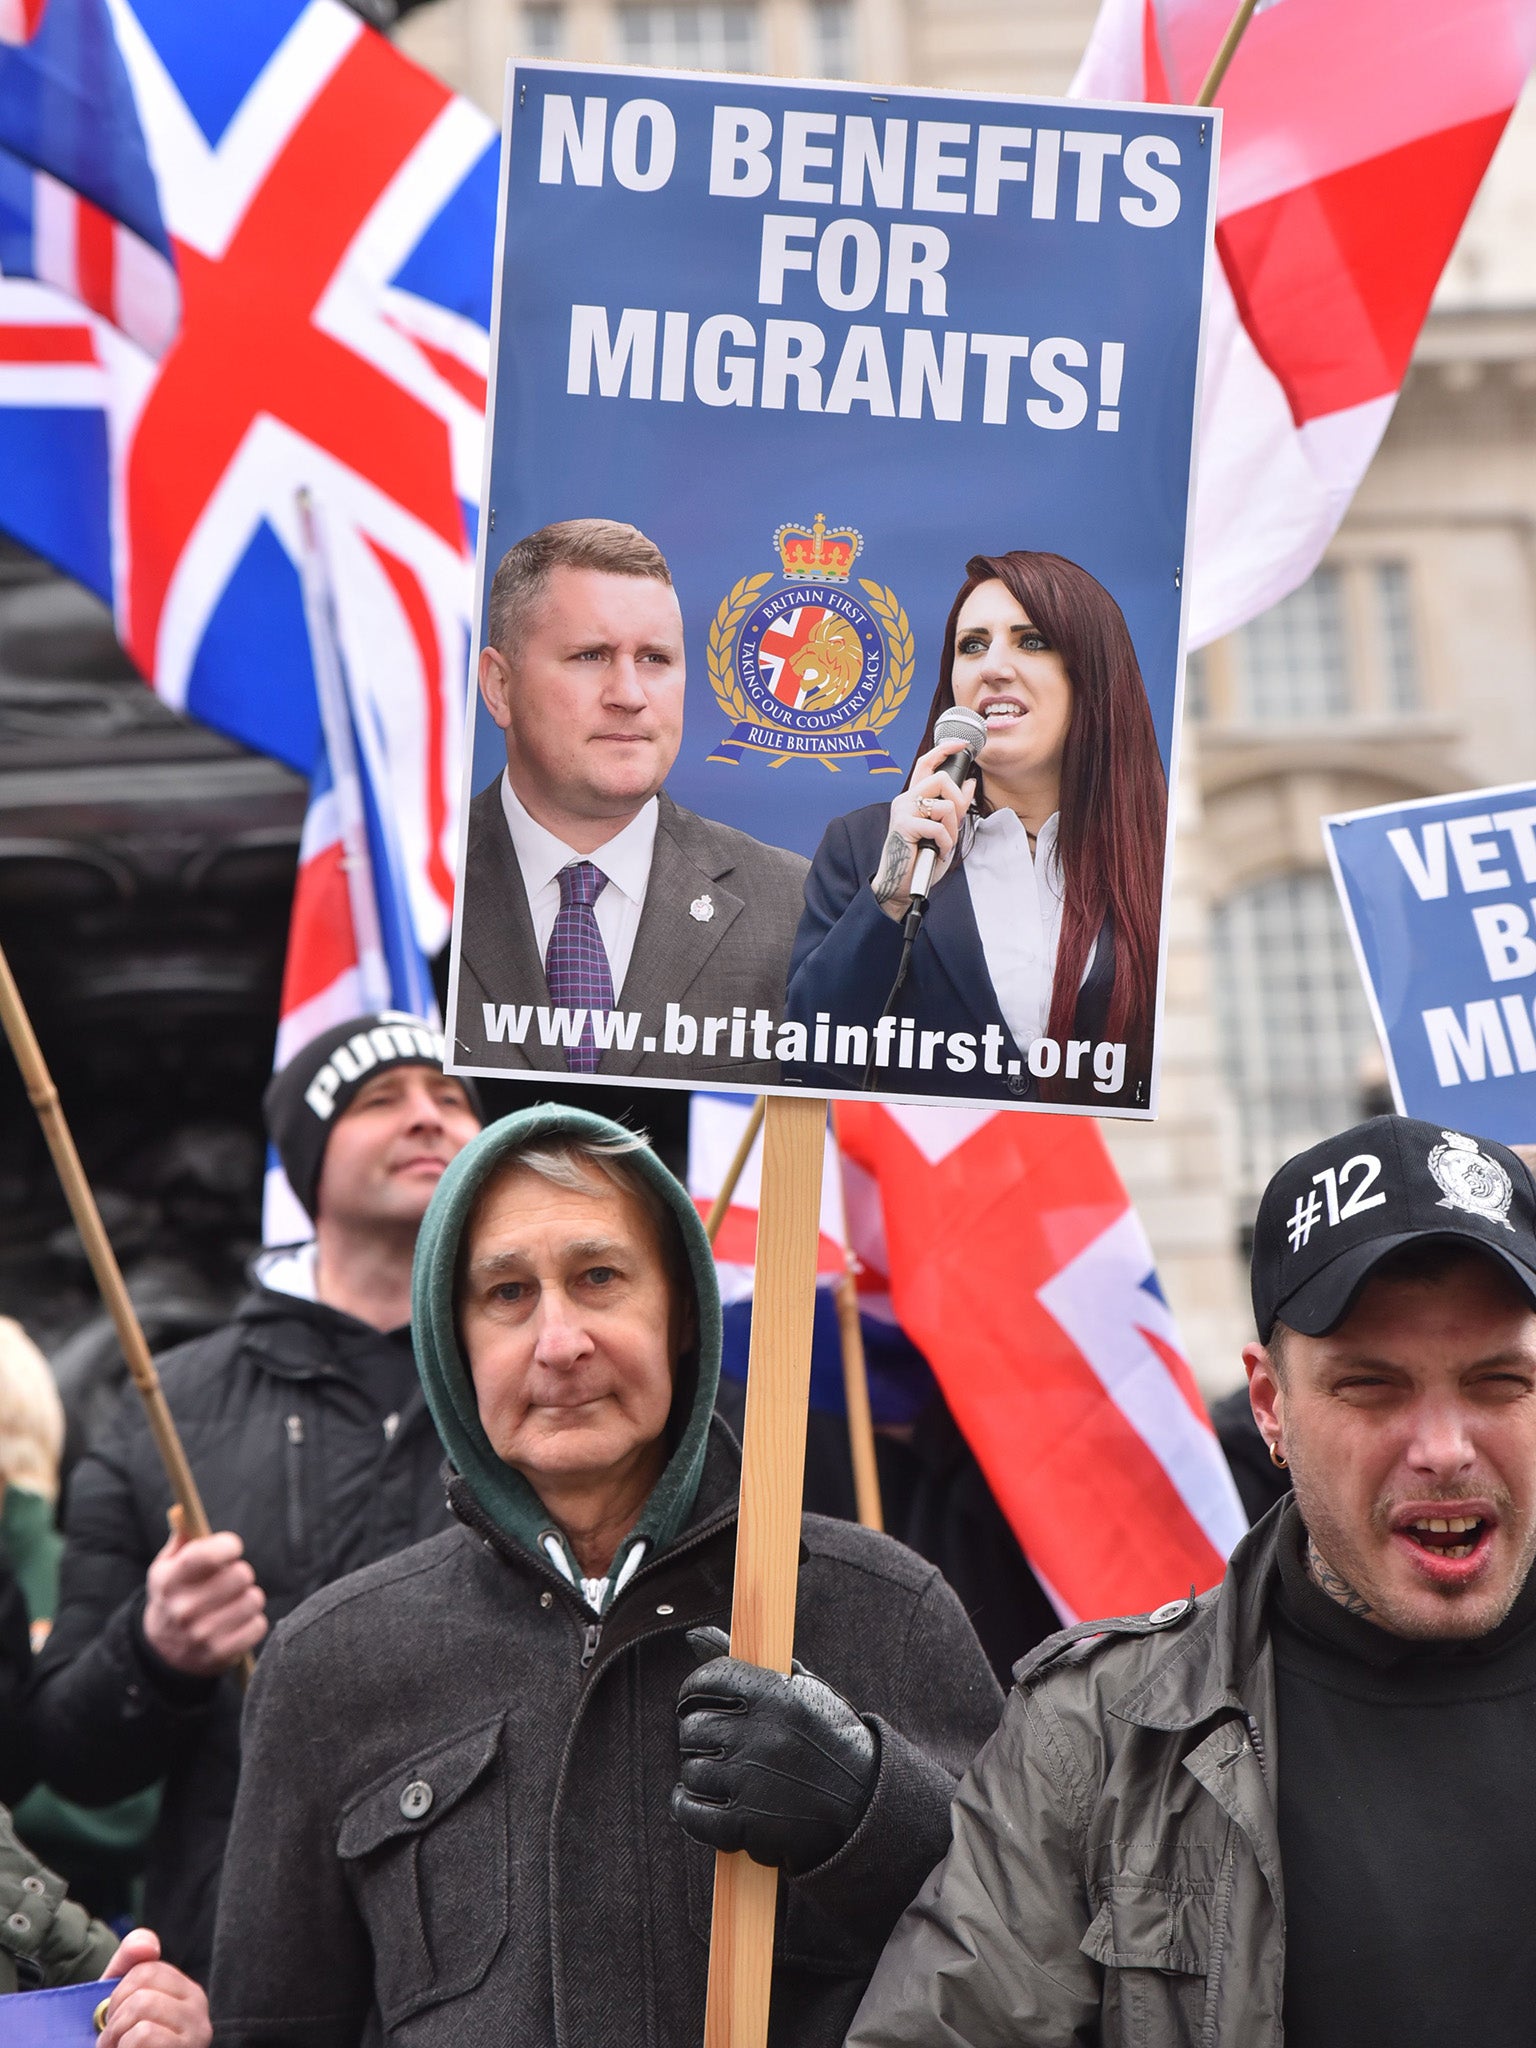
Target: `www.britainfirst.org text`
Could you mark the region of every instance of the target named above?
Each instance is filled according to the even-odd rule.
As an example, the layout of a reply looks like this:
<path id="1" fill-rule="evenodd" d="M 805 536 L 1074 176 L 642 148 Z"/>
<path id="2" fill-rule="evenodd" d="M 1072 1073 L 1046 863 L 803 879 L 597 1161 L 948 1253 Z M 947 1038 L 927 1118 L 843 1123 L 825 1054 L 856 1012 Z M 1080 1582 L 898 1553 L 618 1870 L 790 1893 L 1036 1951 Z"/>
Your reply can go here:
<path id="1" fill-rule="evenodd" d="M 1124 1084 L 1126 1049 L 1122 1042 L 1037 1037 L 1030 1042 L 1024 1061 L 1002 1057 L 1007 1038 L 999 1027 L 990 1024 L 980 1033 L 916 1029 L 913 1019 L 884 1016 L 872 1027 L 835 1023 L 828 1012 L 818 1013 L 811 1027 L 798 1020 L 777 1021 L 765 1007 L 749 1014 L 738 1005 L 728 1015 L 696 1017 L 669 1002 L 660 1034 L 642 1035 L 644 1012 L 617 1009 L 590 1012 L 594 1043 L 599 1050 L 659 1052 L 668 1057 L 812 1064 L 845 1069 L 861 1077 L 872 1060 L 876 1070 L 925 1072 L 942 1067 L 950 1072 L 1018 1076 L 1024 1066 L 1036 1079 L 1091 1077 L 1096 1093 L 1115 1095 Z M 589 1015 L 583 1007 L 482 1003 L 485 1037 L 492 1044 L 572 1047 L 580 1043 Z"/>

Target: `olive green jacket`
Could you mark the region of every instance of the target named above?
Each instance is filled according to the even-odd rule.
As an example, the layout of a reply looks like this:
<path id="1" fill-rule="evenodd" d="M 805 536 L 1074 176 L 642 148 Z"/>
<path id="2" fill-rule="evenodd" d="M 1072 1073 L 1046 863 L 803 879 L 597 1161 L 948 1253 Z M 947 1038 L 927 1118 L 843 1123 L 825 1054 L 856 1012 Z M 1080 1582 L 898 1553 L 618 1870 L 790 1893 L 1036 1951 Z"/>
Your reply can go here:
<path id="1" fill-rule="evenodd" d="M 952 1811 L 952 1847 L 894 1931 L 856 2015 L 846 2048 L 1281 2048 L 1285 1922 L 1275 1801 L 1275 1672 L 1265 1613 L 1282 1543 L 1300 1537 L 1294 1502 L 1273 1509 L 1240 1543 L 1219 1586 L 1197 1600 L 1172 1601 L 1149 1616 L 1084 1624 L 1048 1640 L 1021 1663 L 999 1728 L 961 1784 Z"/>
<path id="2" fill-rule="evenodd" d="M 17 1838 L 8 1810 L 0 1805 L 0 1994 L 87 1982 L 98 1979 L 118 1945 L 118 1936 L 66 1896 L 65 1882 L 39 1862 Z M 4 2023 L 0 2020 L 0 2040 L 4 2037 Z"/>

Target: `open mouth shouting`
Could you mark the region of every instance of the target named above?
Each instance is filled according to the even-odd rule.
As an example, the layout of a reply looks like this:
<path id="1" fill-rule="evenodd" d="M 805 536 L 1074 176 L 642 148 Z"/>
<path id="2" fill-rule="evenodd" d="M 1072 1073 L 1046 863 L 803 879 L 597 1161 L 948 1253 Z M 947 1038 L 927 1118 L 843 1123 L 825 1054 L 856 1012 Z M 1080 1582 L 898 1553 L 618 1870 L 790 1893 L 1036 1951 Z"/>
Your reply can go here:
<path id="1" fill-rule="evenodd" d="M 1438 1585 L 1450 1586 L 1464 1583 L 1474 1577 L 1487 1561 L 1497 1524 L 1496 1516 L 1476 1503 L 1463 1503 L 1457 1511 L 1408 1512 L 1393 1521 L 1393 1540 L 1402 1546 L 1414 1567 Z"/>

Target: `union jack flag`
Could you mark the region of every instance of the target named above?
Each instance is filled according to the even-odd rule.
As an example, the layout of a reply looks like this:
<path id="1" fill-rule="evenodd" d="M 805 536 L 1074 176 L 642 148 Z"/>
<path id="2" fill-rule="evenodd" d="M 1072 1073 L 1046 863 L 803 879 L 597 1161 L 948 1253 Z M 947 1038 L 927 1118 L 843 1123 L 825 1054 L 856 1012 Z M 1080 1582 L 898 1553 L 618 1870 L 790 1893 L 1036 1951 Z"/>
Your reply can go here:
<path id="1" fill-rule="evenodd" d="M 451 911 L 459 694 L 466 658 L 485 390 L 494 199 L 491 129 L 476 112 L 414 69 L 333 0 L 251 0 L 200 18 L 169 0 L 54 0 L 29 46 L 0 58 L 0 523 L 113 602 L 120 635 L 153 685 L 173 704 L 312 775 L 285 971 L 277 1064 L 324 1025 L 371 1008 L 433 1009 L 426 955 L 445 943 Z M 277 1170 L 267 1177 L 266 1234 L 288 1240 L 309 1228 Z"/>
<path id="2" fill-rule="evenodd" d="M 146 141 L 106 0 L 53 0 L 47 12 L 25 0 L 27 34 L 6 35 L 4 8 L 17 0 L 0 0 L 0 273 L 48 282 L 101 314 L 154 357 L 161 356 L 176 332 L 180 290 Z"/>
<path id="3" fill-rule="evenodd" d="M 824 1163 L 819 1280 L 842 1270 L 845 1243 L 855 1252 L 860 1313 L 871 1349 L 871 1403 L 877 1421 L 912 1422 L 914 1380 L 890 1334 L 902 1332 L 927 1360 L 1031 1567 L 1064 1621 L 1141 1611 L 1215 1583 L 1247 1523 L 1159 1283 L 1149 1242 L 1096 1126 L 1087 1119 L 1022 1117 L 1009 1112 L 839 1103 Z M 690 1189 L 705 1214 L 747 1120 L 750 1097 L 694 1096 L 690 1130 Z M 715 1242 L 726 1309 L 750 1297 L 760 1179 L 752 1155 Z M 835 1375 L 823 1362 L 820 1381 L 830 1392 Z M 820 1324 L 835 1346 L 831 1317 Z"/>
<path id="4" fill-rule="evenodd" d="M 122 641 L 158 693 L 174 706 L 317 778 L 294 940 L 320 950 L 289 961 L 287 1016 L 296 1026 L 340 945 L 369 946 L 311 914 L 326 872 L 342 873 L 324 825 L 345 782 L 318 686 L 313 591 L 305 603 L 306 519 L 324 536 L 330 629 L 347 687 L 362 810 L 394 823 L 389 860 L 375 847 L 373 932 L 396 939 L 386 1000 L 421 1010 L 410 977 L 449 937 L 462 694 L 471 626 L 474 505 L 480 482 L 495 207 L 494 133 L 484 117 L 404 59 L 337 0 L 233 0 L 218 9 L 188 9 L 183 0 L 52 0 L 29 46 L 0 55 L 0 525 L 110 600 Z M 79 90 L 104 78 L 95 155 L 84 161 L 48 111 L 59 68 L 42 63 L 50 37 L 68 33 L 102 62 L 67 74 Z M 123 280 L 137 258 L 125 235 L 162 258 L 175 289 L 160 293 L 157 328 Z"/>

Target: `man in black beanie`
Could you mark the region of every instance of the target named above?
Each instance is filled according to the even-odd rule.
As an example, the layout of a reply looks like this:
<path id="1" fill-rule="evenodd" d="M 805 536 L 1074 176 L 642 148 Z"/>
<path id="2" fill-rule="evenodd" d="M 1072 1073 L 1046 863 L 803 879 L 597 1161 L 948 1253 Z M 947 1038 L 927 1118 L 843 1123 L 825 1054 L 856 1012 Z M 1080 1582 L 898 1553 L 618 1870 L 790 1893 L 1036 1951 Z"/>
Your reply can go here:
<path id="1" fill-rule="evenodd" d="M 442 1073 L 443 1039 L 434 1026 L 400 1012 L 354 1018 L 311 1041 L 271 1082 L 265 1104 L 269 1132 L 295 1193 L 315 1223 L 313 1242 L 263 1251 L 252 1267 L 253 1288 L 228 1325 L 163 1357 L 159 1370 L 215 1533 L 196 1542 L 166 1531 L 170 1494 L 136 1396 L 130 1389 L 113 1426 L 78 1466 L 69 1485 L 59 1608 L 34 1684 L 31 1718 L 41 1772 L 57 1790 L 88 1805 L 109 1802 L 164 1778 L 165 1795 L 146 1870 L 146 1914 L 160 1933 L 166 1958 L 199 1979 L 208 1971 L 219 1874 L 239 1770 L 240 1659 L 259 1647 L 270 1626 L 324 1584 L 447 1527 L 438 1445 L 417 1380 L 409 1333 L 411 1265 L 419 1223 L 444 1168 L 480 1127 L 472 1085 Z"/>

